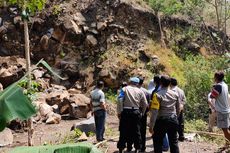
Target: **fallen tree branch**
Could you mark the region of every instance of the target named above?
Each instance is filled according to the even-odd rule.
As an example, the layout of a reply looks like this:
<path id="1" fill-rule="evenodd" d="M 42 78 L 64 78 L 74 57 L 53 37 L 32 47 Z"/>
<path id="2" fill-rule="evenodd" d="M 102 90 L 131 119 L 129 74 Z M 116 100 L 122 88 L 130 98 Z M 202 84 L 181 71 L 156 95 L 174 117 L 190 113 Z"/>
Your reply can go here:
<path id="1" fill-rule="evenodd" d="M 108 141 L 113 140 L 119 138 L 119 136 L 118 136 L 108 139 L 102 141 L 97 143 L 97 144 L 94 145 L 97 147 L 98 147 L 102 144 L 107 142 Z"/>
<path id="2" fill-rule="evenodd" d="M 201 134 L 206 135 L 219 136 L 225 136 L 222 134 L 214 133 L 210 132 L 200 131 L 189 131 L 187 132 Z"/>

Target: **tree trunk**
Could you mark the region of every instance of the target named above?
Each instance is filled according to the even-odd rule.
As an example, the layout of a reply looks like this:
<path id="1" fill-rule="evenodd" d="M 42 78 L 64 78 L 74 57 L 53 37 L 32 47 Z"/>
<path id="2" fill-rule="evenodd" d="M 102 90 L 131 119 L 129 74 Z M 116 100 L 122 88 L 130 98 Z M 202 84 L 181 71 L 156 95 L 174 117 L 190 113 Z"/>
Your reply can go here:
<path id="1" fill-rule="evenodd" d="M 28 22 L 25 18 L 24 20 L 24 33 L 25 45 L 25 49 L 26 63 L 26 67 L 28 74 L 28 78 L 27 87 L 28 91 L 31 87 L 31 75 L 30 64 L 31 66 L 30 61 L 30 54 L 29 39 L 28 24 Z M 28 121 L 28 145 L 31 146 L 33 145 L 33 131 L 34 133 L 33 125 L 32 116 Z"/>
<path id="2" fill-rule="evenodd" d="M 202 22 L 210 37 L 213 45 L 216 52 L 217 53 L 218 53 L 218 49 L 216 44 L 211 34 L 211 33 L 203 19 L 202 18 Z M 201 17 L 200 16 L 200 18 L 201 18 Z"/>
<path id="3" fill-rule="evenodd" d="M 220 20 L 218 7 L 218 0 L 215 0 L 215 5 L 214 5 L 216 13 L 217 25 L 219 31 L 221 26 L 220 23 L 221 25 Z"/>
<path id="4" fill-rule="evenodd" d="M 157 13 L 157 15 L 159 27 L 161 38 L 161 43 L 162 47 L 166 48 L 166 45 L 164 39 L 165 38 L 164 35 L 162 28 L 161 21 L 161 17 L 159 13 Z"/>
<path id="5" fill-rule="evenodd" d="M 227 29 L 226 31 L 227 25 L 227 0 L 225 0 L 224 3 L 224 8 L 225 6 L 224 11 L 224 26 L 223 33 L 224 31 L 223 38 L 223 45 L 222 49 L 223 49 L 222 53 L 225 53 L 226 49 L 226 41 L 227 37 L 226 39 L 227 35 Z"/>

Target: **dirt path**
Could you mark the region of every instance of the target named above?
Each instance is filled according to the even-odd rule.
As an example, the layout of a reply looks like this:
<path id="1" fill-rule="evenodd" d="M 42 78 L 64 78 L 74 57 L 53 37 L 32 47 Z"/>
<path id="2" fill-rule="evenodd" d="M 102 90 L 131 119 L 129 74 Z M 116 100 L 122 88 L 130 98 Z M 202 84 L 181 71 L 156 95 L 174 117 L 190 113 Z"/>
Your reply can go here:
<path id="1" fill-rule="evenodd" d="M 60 143 L 64 138 L 64 137 L 70 133 L 70 129 L 73 124 L 82 120 L 62 120 L 60 124 L 55 124 L 47 125 L 43 123 L 41 124 L 37 124 L 35 128 L 35 132 L 34 141 L 35 145 L 52 144 Z M 216 144 L 212 144 L 204 142 L 196 142 L 198 143 L 185 141 L 186 142 L 181 142 L 179 143 L 180 151 L 182 153 L 213 153 L 218 150 L 218 146 Z M 107 120 L 106 131 L 106 139 L 108 139 L 116 137 L 119 135 L 118 128 L 118 120 L 116 116 L 108 116 Z M 8 152 L 11 148 L 13 148 L 17 146 L 23 146 L 27 145 L 27 134 L 26 132 L 24 133 L 14 133 L 14 142 L 11 146 L 3 147 L 5 148 L 0 148 L 0 153 L 4 153 Z M 103 145 L 101 149 L 104 150 L 108 149 L 107 153 L 117 153 L 118 150 L 117 150 L 116 146 L 118 139 L 117 137 L 116 139 L 110 140 L 104 144 Z M 146 152 L 149 153 L 153 153 L 152 139 L 151 138 L 149 133 L 148 132 L 147 141 L 147 147 Z M 90 142 L 95 142 L 95 138 L 90 138 Z"/>
<path id="2" fill-rule="evenodd" d="M 213 153 L 218 150 L 218 146 L 215 144 L 208 143 L 204 142 L 200 142 L 194 143 L 196 142 L 183 141 L 185 142 L 179 142 L 180 153 Z M 116 130 L 118 129 L 118 120 L 116 117 L 112 116 L 110 116 L 110 117 L 107 121 L 108 124 L 107 131 L 109 131 L 112 129 L 114 130 L 114 134 L 118 135 L 119 134 Z M 117 145 L 118 138 L 117 138 L 114 140 L 108 141 L 106 145 L 107 148 L 108 146 L 108 153 L 118 153 L 118 149 L 116 147 L 116 143 Z M 146 147 L 146 153 L 154 153 L 153 148 L 153 144 L 152 139 L 149 133 L 148 131 L 147 138 Z M 169 151 L 165 153 L 170 153 L 170 151 Z M 134 148 L 133 151 L 134 153 Z M 107 133 L 108 135 L 108 132 Z M 109 137 L 108 138 L 109 140 Z"/>

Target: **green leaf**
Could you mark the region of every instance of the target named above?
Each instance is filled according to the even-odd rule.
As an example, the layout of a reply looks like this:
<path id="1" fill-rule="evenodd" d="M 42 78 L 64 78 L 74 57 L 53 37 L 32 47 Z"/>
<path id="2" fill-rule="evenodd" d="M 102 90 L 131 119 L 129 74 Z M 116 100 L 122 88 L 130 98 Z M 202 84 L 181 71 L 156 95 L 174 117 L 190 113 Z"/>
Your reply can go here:
<path id="1" fill-rule="evenodd" d="M 0 131 L 1 131 L 5 128 L 6 124 L 7 123 L 13 120 L 19 118 L 17 119 L 25 120 L 27 119 L 36 113 L 36 111 L 30 100 L 24 95 L 22 89 L 15 83 L 8 87 L 0 93 L 0 110 L 1 114 L 0 121 Z"/>

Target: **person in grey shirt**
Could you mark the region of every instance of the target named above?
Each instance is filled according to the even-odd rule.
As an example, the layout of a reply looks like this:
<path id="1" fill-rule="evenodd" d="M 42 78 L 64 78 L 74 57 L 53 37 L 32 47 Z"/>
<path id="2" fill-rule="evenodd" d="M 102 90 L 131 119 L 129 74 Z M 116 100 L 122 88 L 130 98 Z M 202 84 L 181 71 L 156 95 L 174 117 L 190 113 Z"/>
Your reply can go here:
<path id="1" fill-rule="evenodd" d="M 229 129 L 230 125 L 230 109 L 228 95 L 228 87 L 226 83 L 224 81 L 224 72 L 223 72 L 219 71 L 221 72 L 216 72 L 214 75 L 215 83 L 216 83 L 213 88 L 211 93 L 210 98 L 215 98 L 215 109 L 217 113 L 217 127 L 222 129 L 225 137 L 229 142 L 230 140 L 230 133 Z"/>
<path id="2" fill-rule="evenodd" d="M 154 129 L 150 129 L 150 132 L 155 133 L 153 134 L 154 148 L 154 152 L 157 153 L 162 153 L 162 149 L 163 139 L 166 133 L 168 134 L 169 143 L 170 147 L 170 152 L 173 153 L 179 153 L 178 139 L 177 137 L 178 125 L 177 114 L 179 114 L 179 111 L 180 103 L 178 94 L 169 88 L 170 82 L 170 77 L 166 75 L 162 75 L 160 81 L 161 87 L 162 87 L 160 91 L 155 94 L 157 94 L 157 98 L 159 102 L 160 106 Z M 152 123 L 151 123 L 149 124 L 154 124 Z"/>
<path id="3" fill-rule="evenodd" d="M 119 140 L 117 144 L 117 148 L 119 149 L 119 153 L 122 153 L 126 147 L 126 144 L 129 143 L 129 144 L 133 142 L 134 144 L 135 149 L 135 153 L 139 152 L 141 148 L 141 142 L 140 125 L 142 114 L 144 114 L 148 105 L 147 100 L 144 93 L 138 86 L 139 82 L 139 78 L 135 77 L 131 77 L 130 80 L 129 85 L 121 89 L 124 93 L 123 102 L 123 108 L 121 114 L 117 115 L 120 116 L 120 123 L 119 127 L 120 135 Z"/>
<path id="4" fill-rule="evenodd" d="M 102 90 L 104 86 L 104 85 L 103 81 L 99 81 L 97 84 L 96 88 L 92 91 L 91 91 L 90 95 L 91 101 L 91 109 L 92 109 L 95 121 L 96 133 L 96 137 L 97 141 L 103 141 L 104 139 L 105 124 L 106 114 L 105 96 L 103 91 Z"/>
<path id="5" fill-rule="evenodd" d="M 177 93 L 179 97 L 180 103 L 180 112 L 178 116 L 178 120 L 179 124 L 178 131 L 179 136 L 178 140 L 180 141 L 184 141 L 185 140 L 184 133 L 184 108 L 186 101 L 186 99 L 185 94 L 183 90 L 177 86 L 178 84 L 177 79 L 176 79 L 172 77 L 171 80 L 171 89 Z"/>

